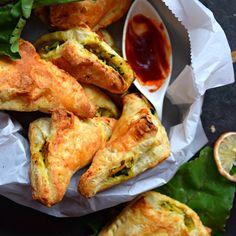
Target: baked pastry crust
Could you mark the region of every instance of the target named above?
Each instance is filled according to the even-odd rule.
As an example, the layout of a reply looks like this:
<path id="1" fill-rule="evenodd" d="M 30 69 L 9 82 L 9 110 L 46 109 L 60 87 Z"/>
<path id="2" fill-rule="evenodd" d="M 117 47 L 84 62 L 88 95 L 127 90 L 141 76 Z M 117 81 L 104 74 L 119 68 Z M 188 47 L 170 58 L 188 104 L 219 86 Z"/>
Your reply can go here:
<path id="1" fill-rule="evenodd" d="M 1 57 L 0 62 L 0 109 L 3 110 L 28 111 L 36 111 L 38 110 L 44 112 L 49 113 L 56 109 L 63 108 L 76 114 L 82 117 L 93 117 L 95 113 L 95 107 L 91 104 L 86 96 L 82 87 L 73 77 L 58 68 L 50 62 L 42 60 L 36 52 L 32 44 L 24 40 L 20 40 L 20 49 L 21 59 L 13 61 L 7 57 Z"/>
<path id="2" fill-rule="evenodd" d="M 99 236 L 123 236 L 127 235 L 132 236 L 151 236 L 155 235 L 176 236 L 206 236 L 210 235 L 209 230 L 205 228 L 200 219 L 198 215 L 191 209 L 187 206 L 169 197 L 156 192 L 150 191 L 142 194 L 129 204 L 116 218 L 112 223 L 103 229 L 99 234 Z"/>
<path id="3" fill-rule="evenodd" d="M 95 116 L 97 117 L 106 116 L 104 117 L 117 118 L 115 119 L 119 118 L 120 113 L 116 105 L 115 104 L 108 95 L 107 95 L 98 88 L 94 86 L 86 84 L 82 84 L 82 86 L 84 90 L 86 95 L 89 99 L 91 103 L 95 106 L 96 110 L 96 112 Z"/>
<path id="4" fill-rule="evenodd" d="M 122 115 L 116 124 L 110 140 L 106 143 L 105 147 L 101 149 L 97 152 L 89 169 L 81 176 L 78 187 L 79 192 L 86 197 L 92 197 L 98 192 L 128 180 L 134 177 L 148 169 L 155 166 L 167 158 L 170 153 L 170 144 L 165 130 L 158 118 L 151 113 L 150 106 L 144 98 L 136 94 L 129 94 L 124 97 L 123 101 L 124 105 Z"/>
<path id="5" fill-rule="evenodd" d="M 116 94 L 124 93 L 129 88 L 136 76 L 134 72 L 126 61 L 94 32 L 93 32 L 88 28 L 79 27 L 71 30 L 54 32 L 43 36 L 38 39 L 35 45 L 43 59 L 49 60 L 62 69 L 66 71 L 80 82 L 95 85 Z M 48 50 L 55 42 L 61 43 L 55 48 Z"/>
<path id="6" fill-rule="evenodd" d="M 61 110 L 52 113 L 52 118 L 40 118 L 29 125 L 29 137 L 31 156 L 30 175 L 33 199 L 37 200 L 45 205 L 49 207 L 58 202 L 61 201 L 66 191 L 72 176 L 75 172 L 90 163 L 97 150 L 102 147 L 109 138 L 116 120 L 104 117 L 82 120 L 71 113 Z"/>
<path id="7" fill-rule="evenodd" d="M 132 2 L 132 0 L 113 0 L 114 4 L 112 8 L 104 15 L 94 28 L 95 31 L 101 28 L 105 28 L 114 22 L 115 22 L 121 18 L 128 10 Z"/>
<path id="8" fill-rule="evenodd" d="M 90 28 L 95 29 L 103 28 L 122 17 L 126 12 L 131 4 L 131 0 L 83 0 L 85 1 L 54 5 L 50 7 L 50 19 L 52 26 L 65 30 L 66 29 L 70 29 L 78 26 L 85 25 L 89 26 Z"/>

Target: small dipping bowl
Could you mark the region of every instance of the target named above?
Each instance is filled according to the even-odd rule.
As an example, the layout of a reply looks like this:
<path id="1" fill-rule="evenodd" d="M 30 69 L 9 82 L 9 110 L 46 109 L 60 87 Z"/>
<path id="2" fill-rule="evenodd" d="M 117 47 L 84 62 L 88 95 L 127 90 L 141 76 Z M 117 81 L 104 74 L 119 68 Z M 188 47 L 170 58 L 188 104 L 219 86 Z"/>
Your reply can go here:
<path id="1" fill-rule="evenodd" d="M 172 66 L 172 51 L 169 36 L 166 28 L 161 18 L 153 6 L 146 0 L 136 0 L 132 5 L 127 15 L 123 32 L 122 47 L 123 57 L 128 61 L 132 68 L 136 73 L 138 78 L 133 82 L 137 88 L 152 104 L 156 110 L 160 119 L 162 118 L 162 110 L 164 97 L 170 81 Z"/>

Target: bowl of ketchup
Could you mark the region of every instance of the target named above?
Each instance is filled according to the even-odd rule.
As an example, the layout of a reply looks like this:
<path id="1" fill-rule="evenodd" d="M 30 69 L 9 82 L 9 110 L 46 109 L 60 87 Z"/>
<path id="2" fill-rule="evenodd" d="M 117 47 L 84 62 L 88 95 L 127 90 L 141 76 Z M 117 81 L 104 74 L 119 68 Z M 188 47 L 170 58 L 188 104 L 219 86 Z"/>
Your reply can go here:
<path id="1" fill-rule="evenodd" d="M 153 6 L 146 0 L 136 0 L 132 5 L 127 16 L 123 32 L 123 42 L 122 49 L 123 55 L 137 75 L 137 79 L 133 82 L 139 90 L 145 95 L 154 106 L 158 112 L 158 113 L 161 118 L 163 99 L 170 80 L 172 66 L 172 51 L 169 36 L 166 28 L 161 18 Z"/>

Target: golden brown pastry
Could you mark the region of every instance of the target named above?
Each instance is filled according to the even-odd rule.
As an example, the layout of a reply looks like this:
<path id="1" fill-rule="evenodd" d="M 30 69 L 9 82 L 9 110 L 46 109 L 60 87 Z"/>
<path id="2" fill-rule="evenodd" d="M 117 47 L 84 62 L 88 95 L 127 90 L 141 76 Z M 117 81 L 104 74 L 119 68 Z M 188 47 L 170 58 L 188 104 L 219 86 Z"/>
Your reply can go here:
<path id="1" fill-rule="evenodd" d="M 122 115 L 115 125 L 114 130 L 110 139 L 106 144 L 104 148 L 100 149 L 96 154 L 90 167 L 81 177 L 79 182 L 78 189 L 83 196 L 87 197 L 92 197 L 98 192 L 128 180 L 134 177 L 148 169 L 154 167 L 168 157 L 170 153 L 170 147 L 168 138 L 165 130 L 158 118 L 151 113 L 150 106 L 144 98 L 136 94 L 129 94 L 125 96 L 123 101 L 124 105 Z"/>
<path id="2" fill-rule="evenodd" d="M 39 52 L 42 58 L 51 61 L 60 68 L 66 71 L 74 77 L 80 82 L 92 84 L 117 94 L 124 93 L 130 86 L 135 78 L 135 74 L 127 62 L 96 34 L 87 28 L 76 28 L 68 31 L 60 31 L 45 35 L 38 39 L 35 45 Z"/>
<path id="3" fill-rule="evenodd" d="M 114 39 L 108 30 L 104 29 L 100 29 L 97 31 L 96 32 L 102 40 L 106 42 L 109 46 L 119 54 L 121 54 L 120 51 L 120 50 L 117 45 Z"/>
<path id="4" fill-rule="evenodd" d="M 50 16 L 51 24 L 59 29 L 70 29 L 79 26 L 86 25 L 93 29 L 98 29 L 102 27 L 105 27 L 122 17 L 126 12 L 131 4 L 131 0 L 83 0 L 85 1 L 54 5 L 50 7 Z"/>
<path id="5" fill-rule="evenodd" d="M 31 157 L 30 174 L 32 189 L 32 193 L 33 199 L 37 200 L 45 205 L 49 207 L 58 202 L 61 201 L 66 191 L 72 176 L 75 172 L 90 163 L 94 155 L 99 148 L 102 147 L 109 138 L 111 134 L 115 121 L 114 119 L 106 118 L 105 117 L 81 120 L 72 113 L 61 110 L 52 113 L 52 118 L 40 118 L 29 125 L 29 137 Z"/>
<path id="6" fill-rule="evenodd" d="M 64 108 L 82 117 L 93 117 L 95 113 L 95 109 L 86 96 L 83 89 L 75 79 L 49 62 L 42 60 L 36 52 L 33 46 L 28 42 L 21 40 L 20 43 L 20 49 L 21 59 L 14 61 L 11 60 L 7 57 L 1 57 L 0 62 L 0 109 L 3 110 L 28 111 L 35 111 L 50 112 L 59 108 Z"/>
<path id="7" fill-rule="evenodd" d="M 89 99 L 91 103 L 95 106 L 96 110 L 96 112 L 95 116 L 98 117 L 104 116 L 106 117 L 115 118 L 117 119 L 119 117 L 120 113 L 116 106 L 109 96 L 108 96 L 98 88 L 94 86 L 85 84 L 82 84 L 82 86 L 84 90 L 86 95 Z"/>
<path id="8" fill-rule="evenodd" d="M 112 8 L 106 13 L 96 25 L 93 29 L 96 31 L 97 30 L 101 28 L 105 28 L 114 22 L 120 19 L 128 10 L 131 4 L 132 0 L 113 0 L 114 4 Z"/>
<path id="9" fill-rule="evenodd" d="M 99 234 L 99 236 L 161 236 L 209 236 L 210 232 L 205 228 L 200 219 L 198 215 L 191 209 L 187 206 L 167 196 L 163 195 L 159 193 L 150 191 L 142 194 L 129 204 L 116 218 L 112 223 L 103 229 Z"/>

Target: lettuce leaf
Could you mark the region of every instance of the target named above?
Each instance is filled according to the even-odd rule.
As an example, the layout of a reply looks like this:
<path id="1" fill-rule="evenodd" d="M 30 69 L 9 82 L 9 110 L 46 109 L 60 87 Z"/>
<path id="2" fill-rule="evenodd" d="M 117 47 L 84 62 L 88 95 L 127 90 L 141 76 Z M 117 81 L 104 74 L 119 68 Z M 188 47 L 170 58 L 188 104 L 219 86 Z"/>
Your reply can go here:
<path id="1" fill-rule="evenodd" d="M 1 6 L 0 11 L 0 55 L 5 55 L 9 56 L 14 60 L 20 57 L 19 52 L 19 43 L 18 43 L 21 32 L 24 26 L 26 21 L 24 18 L 24 14 L 25 14 L 29 13 L 24 8 L 22 11 L 22 3 L 23 2 L 20 1 L 13 3 L 6 4 L 8 5 Z"/>
<path id="2" fill-rule="evenodd" d="M 60 4 L 72 2 L 78 2 L 83 0 L 35 0 L 34 3 L 34 8 L 41 6 L 47 6 L 55 4 Z"/>
<path id="3" fill-rule="evenodd" d="M 198 213 L 204 225 L 210 227 L 213 231 L 213 235 L 221 235 L 224 230 L 226 221 L 229 216 L 232 207 L 236 186 L 235 184 L 222 177 L 219 173 L 213 158 L 213 150 L 209 147 L 205 147 L 200 153 L 199 157 L 183 165 L 178 171 L 171 181 L 162 187 L 155 189 L 157 191 L 167 195 L 179 201 L 184 203 Z"/>
<path id="4" fill-rule="evenodd" d="M 11 59 L 15 60 L 20 58 L 19 47 L 19 39 L 22 31 L 27 21 L 30 17 L 33 8 L 40 6 L 45 6 L 53 4 L 57 4 L 73 2 L 77 0 L 11 0 L 2 0 L 0 4 L 0 56 L 5 55 L 9 56 Z"/>

